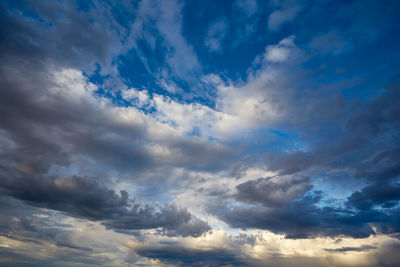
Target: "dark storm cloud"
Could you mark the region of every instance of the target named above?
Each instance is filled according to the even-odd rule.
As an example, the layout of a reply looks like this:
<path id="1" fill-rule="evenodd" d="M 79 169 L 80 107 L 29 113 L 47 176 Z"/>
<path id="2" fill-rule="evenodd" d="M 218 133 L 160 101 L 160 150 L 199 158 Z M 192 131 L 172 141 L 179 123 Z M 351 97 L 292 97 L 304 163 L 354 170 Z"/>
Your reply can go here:
<path id="1" fill-rule="evenodd" d="M 231 240 L 231 247 L 223 248 L 206 249 L 188 248 L 175 243 L 163 244 L 152 246 L 142 246 L 134 249 L 135 254 L 152 259 L 158 260 L 164 264 L 170 264 L 178 266 L 245 266 L 264 267 L 269 266 L 273 267 L 282 266 L 324 266 L 324 264 L 319 258 L 303 257 L 289 257 L 279 254 L 279 253 L 268 255 L 268 258 L 262 259 L 256 259 L 251 257 L 242 251 L 240 246 L 235 245 L 236 240 Z M 251 242 L 246 244 L 251 244 Z"/>
<path id="2" fill-rule="evenodd" d="M 238 206 L 232 204 L 226 196 L 219 195 L 224 200 L 210 204 L 209 210 L 232 227 L 245 229 L 252 228 L 259 228 L 282 234 L 289 238 L 305 238 L 319 236 L 338 236 L 342 235 L 361 238 L 377 233 L 396 234 L 400 231 L 399 226 L 399 212 L 397 208 L 400 198 L 399 178 L 400 170 L 398 138 L 400 133 L 400 119 L 399 106 L 395 100 L 400 98 L 400 87 L 398 82 L 394 81 L 381 96 L 362 104 L 353 102 L 350 114 L 344 107 L 343 114 L 349 114 L 327 122 L 321 121 L 312 121 L 320 126 L 314 133 L 312 129 L 303 128 L 307 123 L 297 125 L 309 142 L 309 149 L 303 151 L 266 153 L 265 163 L 270 169 L 278 172 L 281 177 L 274 182 L 267 178 L 248 181 L 237 186 L 234 199 L 247 204 Z M 363 182 L 367 186 L 352 193 L 342 202 L 332 205 L 322 202 L 323 195 L 319 193 L 313 195 L 312 190 L 313 178 L 286 180 L 280 178 L 290 175 L 301 177 L 311 176 L 317 172 L 324 172 L 324 182 L 346 188 L 346 184 Z M 348 178 L 338 179 L 334 174 L 341 169 Z M 280 199 L 274 196 L 278 191 Z M 335 135 L 331 136 L 332 131 Z"/>
<path id="3" fill-rule="evenodd" d="M 247 262 L 245 257 L 236 251 L 220 249 L 205 250 L 195 249 L 177 246 L 147 247 L 144 246 L 134 250 L 140 256 L 153 259 L 157 259 L 166 264 L 174 264 L 180 266 L 249 266 L 249 263 Z"/>
<path id="4" fill-rule="evenodd" d="M 212 205 L 209 210 L 234 228 L 260 228 L 283 234 L 290 238 L 345 235 L 358 238 L 375 234 L 374 225 L 379 233 L 398 234 L 399 212 L 397 206 L 400 200 L 400 191 L 399 180 L 400 170 L 398 138 L 400 133 L 400 109 L 396 99 L 400 98 L 400 86 L 396 80 L 387 87 L 385 92 L 376 98 L 365 103 L 353 103 L 353 111 L 347 117 L 328 122 L 336 126 L 331 130 L 338 135 L 334 137 L 322 132 L 330 127 L 321 122 L 320 129 L 314 133 L 310 130 L 302 129 L 306 137 L 311 137 L 308 151 L 280 152 L 267 153 L 266 163 L 269 168 L 283 175 L 312 175 L 317 172 L 324 172 L 324 182 L 335 185 L 343 183 L 343 188 L 351 182 L 367 184 L 364 188 L 351 193 L 343 202 L 332 205 L 322 202 L 320 193 L 314 194 L 310 191 L 313 180 L 291 180 L 286 183 L 282 178 L 279 185 L 264 178 L 246 182 L 237 186 L 237 193 L 233 196 L 236 200 L 254 205 L 230 206 L 230 199 Z M 342 170 L 349 179 L 336 179 L 335 175 L 337 169 Z M 277 191 L 282 198 L 287 193 L 286 200 L 277 201 L 273 196 Z"/>
<path id="5" fill-rule="evenodd" d="M 394 149 L 390 148 L 384 150 L 376 155 L 370 159 L 356 165 L 356 176 L 360 178 L 366 179 L 378 183 L 388 183 L 392 180 L 400 175 L 400 163 L 398 159 L 400 158 L 400 148 L 396 148 Z"/>
<path id="6" fill-rule="evenodd" d="M 325 251 L 332 252 L 350 252 L 354 251 L 358 252 L 372 250 L 373 250 L 378 248 L 376 246 L 364 245 L 360 247 L 343 247 L 335 249 L 325 249 Z"/>
<path id="7" fill-rule="evenodd" d="M 368 137 L 373 137 L 391 130 L 400 128 L 400 108 L 394 100 L 398 99 L 400 96 L 400 90 L 399 77 L 395 77 L 384 93 L 384 94 L 371 101 L 365 106 L 353 115 L 351 117 L 345 124 L 346 130 L 350 132 L 359 134 Z"/>
<path id="8" fill-rule="evenodd" d="M 362 210 L 366 210 L 379 206 L 383 208 L 391 208 L 397 205 L 400 198 L 400 184 L 390 184 L 383 182 L 377 182 L 364 188 L 360 191 L 354 192 L 349 198 L 347 204 L 352 207 Z"/>
<path id="9" fill-rule="evenodd" d="M 273 207 L 253 205 L 229 208 L 223 205 L 216 204 L 210 207 L 210 212 L 216 214 L 219 218 L 227 223 L 232 227 L 246 229 L 252 228 L 269 230 L 275 233 L 281 234 L 285 234 L 287 238 L 308 238 L 320 236 L 350 236 L 356 238 L 364 238 L 376 233 L 372 226 L 375 225 L 380 233 L 395 233 L 398 231 L 397 227 L 399 211 L 395 209 L 390 209 L 384 212 L 372 209 L 370 210 L 357 210 L 347 209 L 342 207 L 318 206 L 321 199 L 321 192 L 315 193 L 307 193 L 304 197 L 292 201 L 284 205 Z"/>
<path id="10" fill-rule="evenodd" d="M 161 228 L 166 235 L 177 236 L 199 236 L 210 229 L 208 224 L 194 217 L 185 209 L 181 209 L 174 205 L 164 205 L 157 207 L 132 203 L 129 199 L 129 194 L 125 191 L 121 191 L 119 195 L 114 191 L 109 189 L 92 179 L 78 177 L 76 176 L 69 178 L 63 179 L 51 177 L 35 177 L 31 175 L 25 175 L 21 173 L 17 178 L 14 172 L 12 177 L 2 181 L 1 186 L 4 192 L 9 195 L 35 206 L 61 211 L 71 216 L 83 218 L 96 221 L 101 221 L 106 227 L 117 230 L 132 230 Z"/>

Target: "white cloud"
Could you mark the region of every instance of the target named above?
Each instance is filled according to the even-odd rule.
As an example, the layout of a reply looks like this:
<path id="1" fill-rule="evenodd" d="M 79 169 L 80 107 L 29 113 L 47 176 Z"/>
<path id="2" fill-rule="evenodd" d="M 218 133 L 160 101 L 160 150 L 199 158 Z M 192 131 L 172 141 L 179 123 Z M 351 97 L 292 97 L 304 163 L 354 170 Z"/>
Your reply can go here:
<path id="1" fill-rule="evenodd" d="M 160 86 L 170 93 L 174 94 L 181 93 L 182 93 L 182 89 L 180 88 L 179 87 L 176 83 L 172 81 L 168 81 L 168 83 L 165 79 L 161 79 L 159 83 Z"/>
<path id="2" fill-rule="evenodd" d="M 295 37 L 296 36 L 292 35 L 280 41 L 279 44 L 275 45 L 270 45 L 266 47 L 264 56 L 264 60 L 267 61 L 275 63 L 282 63 L 287 62 L 285 63 L 293 62 L 297 61 L 302 55 L 302 53 L 300 49 L 294 44 Z"/>
<path id="3" fill-rule="evenodd" d="M 130 89 L 125 89 L 121 91 L 122 98 L 128 101 L 133 102 L 139 107 L 142 107 L 148 104 L 149 104 L 149 95 L 147 91 L 148 90 L 144 90 L 140 91 L 134 88 L 128 88 Z"/>
<path id="4" fill-rule="evenodd" d="M 240 85 L 236 85 L 231 82 L 225 83 L 216 73 L 203 76 L 202 80 L 205 84 L 215 87 L 217 92 L 216 105 L 215 110 L 199 103 L 180 103 L 167 97 L 157 95 L 153 96 L 152 105 L 156 111 L 152 115 L 160 122 L 167 123 L 181 134 L 189 134 L 196 128 L 201 137 L 216 138 L 220 140 L 230 140 L 241 136 L 251 130 L 266 127 L 272 127 L 274 123 L 285 117 L 290 108 L 292 102 L 288 85 L 292 81 L 286 77 L 286 68 L 301 61 L 303 53 L 294 42 L 295 36 L 289 36 L 275 45 L 270 45 L 265 48 L 265 53 L 259 56 L 263 63 L 251 71 L 247 83 Z"/>

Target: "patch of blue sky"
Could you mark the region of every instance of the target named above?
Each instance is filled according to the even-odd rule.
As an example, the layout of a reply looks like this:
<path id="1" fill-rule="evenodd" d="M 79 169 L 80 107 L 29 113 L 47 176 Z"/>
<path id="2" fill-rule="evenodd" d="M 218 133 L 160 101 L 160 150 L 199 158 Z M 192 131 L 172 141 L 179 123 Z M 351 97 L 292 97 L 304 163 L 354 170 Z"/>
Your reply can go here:
<path id="1" fill-rule="evenodd" d="M 191 131 L 187 133 L 188 136 L 195 137 L 200 137 L 201 135 L 201 131 L 199 127 L 198 126 L 194 126 Z"/>
<path id="2" fill-rule="evenodd" d="M 237 140 L 228 142 L 231 145 L 240 145 L 246 143 L 247 152 L 252 154 L 256 154 L 266 152 L 280 152 L 300 150 L 304 150 L 308 148 L 308 143 L 301 139 L 299 133 L 294 133 L 287 131 L 275 129 L 261 129 L 257 130 L 253 130 L 250 132 L 246 132 L 242 137 Z"/>
<path id="3" fill-rule="evenodd" d="M 308 143 L 301 139 L 300 135 L 297 133 L 286 131 L 275 129 L 270 129 L 266 134 L 267 139 L 263 142 L 266 142 L 260 147 L 265 151 L 285 151 L 302 150 L 307 149 Z M 262 134 L 262 132 L 259 133 Z"/>
<path id="4" fill-rule="evenodd" d="M 111 101 L 113 105 L 120 106 L 125 106 L 123 107 L 131 106 L 131 104 L 127 101 L 123 99 L 120 92 L 111 92 L 107 90 L 106 91 L 103 87 L 99 87 L 99 89 L 95 92 L 95 96 L 105 98 Z"/>
<path id="5" fill-rule="evenodd" d="M 94 5 L 93 1 L 87 0 L 89 1 L 76 1 L 76 7 L 77 11 L 82 12 L 86 12 L 90 11 L 90 9 L 94 7 Z"/>
<path id="6" fill-rule="evenodd" d="M 333 205 L 338 206 L 342 205 L 345 200 L 354 192 L 361 189 L 365 186 L 365 183 L 361 183 L 360 179 L 355 178 L 346 171 L 345 170 L 330 173 L 322 172 L 314 174 L 312 178 L 311 176 L 314 191 L 320 191 L 325 192 L 321 200 L 317 205 L 321 207 Z"/>
<path id="7" fill-rule="evenodd" d="M 145 89 L 149 90 L 149 92 L 153 93 L 152 90 L 156 90 L 154 89 L 158 87 L 155 79 L 151 72 L 151 65 L 154 65 L 150 62 L 147 62 L 148 67 L 143 63 L 141 59 L 136 50 L 130 50 L 126 55 L 120 56 L 118 62 L 119 62 L 118 67 L 119 74 L 128 87 L 131 87 L 139 89 Z M 152 56 L 148 58 L 153 58 Z"/>
<path id="8" fill-rule="evenodd" d="M 104 81 L 112 76 L 108 75 L 102 75 L 101 72 L 101 67 L 99 63 L 97 63 L 96 62 L 94 71 L 89 73 L 85 72 L 83 74 L 88 78 L 89 82 L 90 82 L 98 86 L 101 86 L 104 82 Z"/>
<path id="9" fill-rule="evenodd" d="M 140 51 L 132 49 L 126 54 L 119 57 L 119 63 L 118 67 L 119 73 L 124 82 L 128 87 L 132 87 L 141 90 L 146 89 L 150 95 L 155 94 L 166 96 L 178 102 L 192 103 L 195 102 L 209 106 L 213 106 L 214 102 L 209 98 L 205 98 L 195 93 L 199 86 L 204 87 L 204 85 L 200 83 L 190 83 L 177 77 L 172 76 L 165 78 L 160 77 L 160 72 L 162 72 L 162 68 L 168 70 L 163 56 L 168 52 L 156 49 L 154 52 L 145 41 L 139 39 L 138 44 Z M 143 57 L 140 57 L 138 53 L 143 53 Z M 145 56 L 147 60 L 143 62 Z"/>
<path id="10" fill-rule="evenodd" d="M 359 3 L 352 3 L 354 8 L 363 10 L 360 16 L 354 16 L 353 12 L 349 13 L 343 5 L 333 4 L 334 0 L 330 5 L 333 12 L 317 18 L 323 23 L 315 23 L 315 17 L 304 18 L 306 24 L 311 27 L 301 27 L 302 31 L 296 34 L 296 41 L 304 41 L 304 46 L 308 47 L 306 43 L 311 33 L 315 36 L 320 36 L 329 32 L 335 32 L 340 40 L 342 47 L 332 46 L 332 43 L 326 43 L 324 47 L 319 47 L 319 51 L 308 51 L 314 54 L 312 59 L 303 65 L 305 69 L 315 71 L 315 83 L 331 83 L 353 79 L 359 81 L 353 86 L 348 86 L 342 90 L 342 94 L 349 99 L 358 99 L 367 100 L 380 94 L 382 91 L 376 89 L 389 80 L 398 72 L 395 67 L 398 61 L 400 56 L 397 52 L 400 43 L 398 38 L 399 26 L 394 23 L 392 24 L 388 23 L 390 16 L 394 22 L 397 15 L 395 15 L 390 5 L 378 5 L 371 1 L 366 1 L 362 5 Z M 375 64 L 381 62 L 385 64 Z M 399 4 L 392 3 L 394 6 Z"/>
<path id="11" fill-rule="evenodd" d="M 201 61 L 205 73 L 215 73 L 231 80 L 246 80 L 248 69 L 256 56 L 263 53 L 266 45 L 278 42 L 285 37 L 285 33 L 281 34 L 276 34 L 273 39 L 269 35 L 263 17 L 267 17 L 268 13 L 264 12 L 256 15 L 259 19 L 249 22 L 254 23 L 252 34 L 245 36 L 241 35 L 238 29 L 250 21 L 244 22 L 232 5 L 232 1 L 221 1 L 206 3 L 193 1 L 185 4 L 184 13 L 184 20 L 183 34 L 189 43 L 193 45 L 195 51 Z M 205 40 L 207 36 L 207 31 L 214 23 L 221 21 L 226 22 L 224 38 L 220 40 L 221 50 L 211 51 L 205 44 Z"/>

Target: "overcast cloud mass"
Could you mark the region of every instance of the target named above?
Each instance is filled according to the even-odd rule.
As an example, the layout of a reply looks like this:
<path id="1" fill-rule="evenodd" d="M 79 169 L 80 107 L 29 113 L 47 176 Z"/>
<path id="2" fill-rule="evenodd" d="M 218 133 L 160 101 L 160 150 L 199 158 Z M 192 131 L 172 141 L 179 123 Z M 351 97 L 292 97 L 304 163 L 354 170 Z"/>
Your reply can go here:
<path id="1" fill-rule="evenodd" d="M 398 266 L 400 259 L 400 112 L 400 1 L 317 1 L 287 0 L 182 1 L 174 0 L 110 1 L 46 0 L 30 1 L 3 0 L 0 6 L 0 266 L 326 266 Z"/>

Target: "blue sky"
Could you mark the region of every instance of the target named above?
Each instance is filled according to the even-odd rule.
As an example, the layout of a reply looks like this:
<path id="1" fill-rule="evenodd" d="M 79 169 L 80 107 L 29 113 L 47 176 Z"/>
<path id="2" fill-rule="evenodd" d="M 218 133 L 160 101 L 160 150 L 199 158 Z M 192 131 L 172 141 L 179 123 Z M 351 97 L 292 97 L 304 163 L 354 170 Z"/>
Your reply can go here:
<path id="1" fill-rule="evenodd" d="M 108 1 L 60 1 L 2 1 L 0 5 L 1 28 L 0 33 L 0 159 L 0 265 L 21 266 L 294 266 L 395 266 L 400 259 L 394 252 L 400 247 L 400 148 L 398 144 L 400 131 L 399 20 L 400 3 L 396 1 L 316 1 L 284 0 L 180 1 L 176 0 Z"/>

